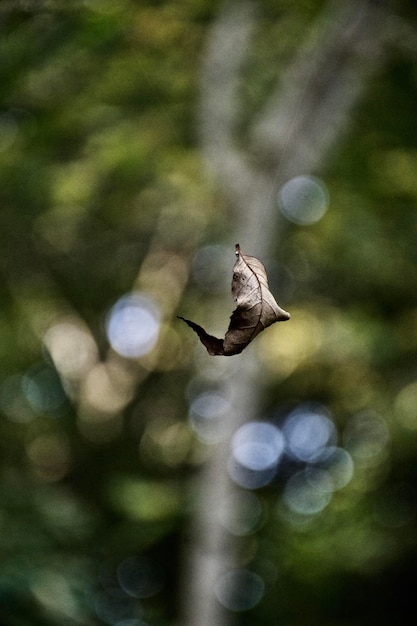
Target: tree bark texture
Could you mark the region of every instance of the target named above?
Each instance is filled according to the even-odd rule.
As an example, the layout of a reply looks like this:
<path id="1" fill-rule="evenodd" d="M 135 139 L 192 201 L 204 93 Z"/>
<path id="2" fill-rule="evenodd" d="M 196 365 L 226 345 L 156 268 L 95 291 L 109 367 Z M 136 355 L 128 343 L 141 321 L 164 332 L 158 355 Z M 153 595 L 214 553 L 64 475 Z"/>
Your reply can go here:
<path id="1" fill-rule="evenodd" d="M 202 152 L 210 172 L 235 210 L 229 241 L 232 257 L 234 245 L 238 240 L 247 253 L 266 260 L 281 241 L 282 226 L 277 203 L 277 192 L 284 182 L 297 175 L 319 173 L 331 151 L 348 128 L 353 108 L 365 91 L 371 77 L 384 62 L 388 27 L 392 15 L 388 3 L 365 0 L 334 1 L 328 3 L 284 72 L 261 112 L 252 120 L 248 129 L 249 147 L 243 151 L 239 146 L 237 128 L 240 106 L 238 88 L 241 71 L 251 48 L 251 35 L 257 23 L 257 3 L 237 2 L 227 4 L 214 23 L 208 39 L 203 59 L 198 129 Z M 219 381 L 227 385 L 230 409 L 224 419 L 227 425 L 222 442 L 213 446 L 212 455 L 199 476 L 198 495 L 193 520 L 183 598 L 184 626 L 228 626 L 234 622 L 233 613 L 224 608 L 216 597 L 215 588 L 224 573 L 236 567 L 235 540 L 219 519 L 219 512 L 236 489 L 227 472 L 230 450 L 230 438 L 243 423 L 259 417 L 261 409 L 260 382 L 262 376 L 254 349 L 227 360 L 227 366 L 216 359 Z"/>

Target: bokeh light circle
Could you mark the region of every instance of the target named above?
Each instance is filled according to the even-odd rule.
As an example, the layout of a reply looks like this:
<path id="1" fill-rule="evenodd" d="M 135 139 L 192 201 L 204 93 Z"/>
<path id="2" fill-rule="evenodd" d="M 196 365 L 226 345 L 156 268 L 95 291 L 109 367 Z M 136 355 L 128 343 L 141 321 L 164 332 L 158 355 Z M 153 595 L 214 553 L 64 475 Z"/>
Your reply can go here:
<path id="1" fill-rule="evenodd" d="M 262 488 L 270 483 L 276 475 L 277 470 L 277 466 L 273 466 L 261 471 L 257 470 L 253 470 L 241 465 L 236 461 L 231 454 L 227 466 L 227 468 L 229 475 L 234 482 L 241 487 L 251 490 Z"/>
<path id="2" fill-rule="evenodd" d="M 307 516 L 318 514 L 329 504 L 332 498 L 334 485 L 330 473 L 325 470 L 309 467 L 293 475 L 288 481 L 285 487 L 283 495 L 283 499 L 288 508 L 296 513 Z"/>
<path id="3" fill-rule="evenodd" d="M 148 297 L 138 292 L 122 296 L 108 312 L 106 327 L 108 338 L 113 349 L 122 356 L 129 358 L 139 358 L 152 350 L 157 341 L 160 327 L 160 315 L 157 305 Z"/>
<path id="4" fill-rule="evenodd" d="M 352 457 L 345 449 L 334 446 L 329 446 L 321 457 L 320 460 L 319 466 L 330 474 L 333 482 L 333 488 L 337 490 L 341 489 L 347 485 L 353 477 L 354 471 L 354 463 Z"/>
<path id="5" fill-rule="evenodd" d="M 44 343 L 49 352 L 56 367 L 61 374 L 66 377 L 72 379 L 76 379 L 86 374 L 97 360 L 98 356 L 98 351 L 94 340 L 87 330 L 75 322 L 69 321 L 61 321 L 49 328 L 44 335 Z"/>
<path id="6" fill-rule="evenodd" d="M 283 427 L 283 431 L 286 443 L 286 452 L 292 457 L 297 460 L 305 462 L 313 462 L 319 459 L 329 444 L 334 444 L 336 439 L 336 430 L 334 425 L 327 415 L 325 409 L 319 405 L 315 405 L 305 404 L 298 407 L 288 416 Z"/>
<path id="7" fill-rule="evenodd" d="M 215 588 L 215 593 L 218 599 L 224 607 L 232 611 L 237 612 L 247 611 L 257 605 L 262 598 L 265 590 L 265 585 L 261 577 L 255 573 L 245 569 L 236 569 L 225 573 L 218 582 Z"/>
<path id="8" fill-rule="evenodd" d="M 232 449 L 234 458 L 238 461 L 240 465 L 254 471 L 260 471 L 267 470 L 276 466 L 284 450 L 284 438 L 280 430 L 272 424 L 265 422 L 250 422 L 239 428 L 232 440 Z"/>
<path id="9" fill-rule="evenodd" d="M 292 178 L 284 184 L 279 192 L 278 198 L 281 211 L 286 218 L 290 221 L 302 225 L 310 225 L 320 220 L 327 211 L 329 200 L 329 195 L 325 184 L 319 179 L 312 176 L 303 175 Z"/>

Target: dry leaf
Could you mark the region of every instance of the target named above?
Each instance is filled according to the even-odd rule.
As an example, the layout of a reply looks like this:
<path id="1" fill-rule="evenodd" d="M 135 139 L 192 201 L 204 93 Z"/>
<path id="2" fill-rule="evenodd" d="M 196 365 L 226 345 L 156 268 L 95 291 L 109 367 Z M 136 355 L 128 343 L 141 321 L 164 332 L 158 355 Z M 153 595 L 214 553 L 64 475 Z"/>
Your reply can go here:
<path id="1" fill-rule="evenodd" d="M 280 307 L 269 290 L 265 267 L 257 258 L 243 255 L 238 243 L 235 248 L 237 258 L 233 269 L 232 294 L 237 306 L 230 319 L 229 327 L 224 339 L 219 339 L 210 335 L 198 324 L 179 316 L 184 321 L 196 332 L 210 355 L 222 355 L 229 356 L 241 353 L 258 334 L 273 323 L 290 319 L 290 314 Z"/>

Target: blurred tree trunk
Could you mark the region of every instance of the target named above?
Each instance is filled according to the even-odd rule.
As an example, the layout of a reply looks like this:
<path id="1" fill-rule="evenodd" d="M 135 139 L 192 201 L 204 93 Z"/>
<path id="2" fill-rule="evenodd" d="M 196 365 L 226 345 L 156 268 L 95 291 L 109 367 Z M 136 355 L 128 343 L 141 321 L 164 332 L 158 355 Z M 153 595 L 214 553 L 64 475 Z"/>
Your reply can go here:
<path id="1" fill-rule="evenodd" d="M 238 85 L 241 69 L 250 51 L 250 37 L 256 22 L 256 4 L 243 2 L 228 3 L 213 25 L 203 59 L 199 127 L 201 149 L 211 173 L 222 188 L 235 212 L 229 236 L 232 266 L 234 244 L 240 242 L 243 252 L 265 259 L 277 248 L 282 233 L 276 198 L 282 183 L 299 174 L 318 173 L 331 149 L 347 130 L 351 111 L 366 88 L 370 77 L 383 62 L 390 16 L 389 5 L 383 1 L 361 0 L 340 2 L 336 0 L 327 4 L 281 79 L 278 86 L 248 130 L 250 145 L 247 153 L 241 150 L 236 137 L 239 107 Z M 219 381 L 226 378 L 232 400 L 230 411 L 226 417 L 227 433 L 223 441 L 216 446 L 201 475 L 198 487 L 199 497 L 193 522 L 183 599 L 186 626 L 225 626 L 233 622 L 233 614 L 225 609 L 217 599 L 214 590 L 223 573 L 236 567 L 233 537 L 219 521 L 219 512 L 233 492 L 234 487 L 227 473 L 230 437 L 244 422 L 259 417 L 261 406 L 259 381 L 261 377 L 254 350 L 249 349 L 244 355 L 219 363 Z"/>

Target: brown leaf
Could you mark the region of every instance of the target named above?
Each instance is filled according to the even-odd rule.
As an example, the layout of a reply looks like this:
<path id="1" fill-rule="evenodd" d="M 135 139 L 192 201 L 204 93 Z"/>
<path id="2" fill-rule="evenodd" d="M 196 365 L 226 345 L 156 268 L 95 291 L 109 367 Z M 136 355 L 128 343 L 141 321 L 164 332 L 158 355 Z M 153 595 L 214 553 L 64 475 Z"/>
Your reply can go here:
<path id="1" fill-rule="evenodd" d="M 210 335 L 200 326 L 197 324 L 180 316 L 177 318 L 181 319 L 189 325 L 199 336 L 200 340 L 207 349 L 208 353 L 211 355 L 224 355 L 223 344 L 223 340 Z"/>
<path id="2" fill-rule="evenodd" d="M 232 294 L 237 306 L 230 319 L 230 323 L 224 340 L 209 335 L 203 328 L 191 321 L 181 317 L 197 334 L 210 355 L 223 355 L 228 356 L 239 354 L 264 329 L 276 322 L 289 320 L 291 315 L 280 307 L 269 290 L 265 267 L 256 257 L 245 256 L 241 253 L 239 244 L 236 244 L 236 254 L 237 258 L 233 269 Z"/>

